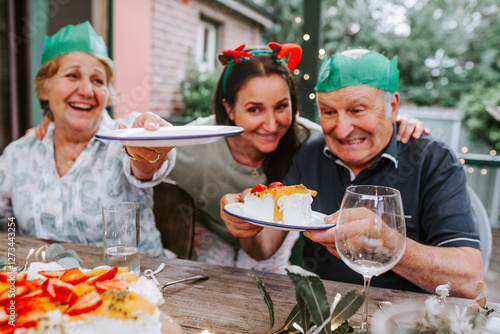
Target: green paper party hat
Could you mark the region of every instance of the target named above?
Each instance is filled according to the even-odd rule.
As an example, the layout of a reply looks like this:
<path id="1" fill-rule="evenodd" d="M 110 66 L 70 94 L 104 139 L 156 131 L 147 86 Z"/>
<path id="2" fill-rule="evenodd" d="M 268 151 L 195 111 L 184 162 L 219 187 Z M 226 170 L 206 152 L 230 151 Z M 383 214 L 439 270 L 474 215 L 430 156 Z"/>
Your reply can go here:
<path id="1" fill-rule="evenodd" d="M 53 35 L 49 37 L 45 37 L 42 58 L 42 65 L 48 60 L 58 55 L 71 52 L 84 52 L 92 54 L 102 59 L 110 61 L 108 54 L 106 45 L 102 37 L 98 36 L 88 20 L 78 25 L 68 25 L 62 28 Z"/>
<path id="2" fill-rule="evenodd" d="M 321 65 L 318 82 L 315 87 L 315 90 L 321 92 L 329 92 L 344 87 L 364 84 L 383 89 L 394 93 L 398 89 L 399 72 L 397 65 L 397 55 L 390 60 L 376 51 L 370 51 L 356 58 L 354 58 L 338 53 L 334 54 L 330 59 L 326 58 Z"/>

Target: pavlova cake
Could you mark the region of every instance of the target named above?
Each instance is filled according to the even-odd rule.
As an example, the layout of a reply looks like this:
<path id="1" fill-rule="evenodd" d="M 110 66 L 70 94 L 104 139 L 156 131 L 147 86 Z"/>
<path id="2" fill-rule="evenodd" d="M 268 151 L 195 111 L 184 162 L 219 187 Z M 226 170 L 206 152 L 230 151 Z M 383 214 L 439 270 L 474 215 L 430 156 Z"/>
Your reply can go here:
<path id="1" fill-rule="evenodd" d="M 252 189 L 244 198 L 243 210 L 245 215 L 249 217 L 264 221 L 297 226 L 312 225 L 314 220 L 311 215 L 312 211 L 311 206 L 313 199 L 317 192 L 316 191 L 307 189 L 303 184 L 299 185 L 285 186 L 279 182 L 274 182 L 267 186 L 259 184 Z"/>
<path id="2" fill-rule="evenodd" d="M 33 262 L 25 273 L 0 273 L 0 333 L 26 334 L 45 333 L 83 334 L 112 333 L 162 333 L 159 305 L 165 302 L 157 285 L 143 276 L 139 277 L 123 268 L 113 267 L 101 267 L 91 270 L 77 268 L 63 269 L 56 263 L 47 263 Z M 11 286 L 15 275 L 15 293 L 11 293 Z M 180 333 L 180 329 L 171 333 Z"/>

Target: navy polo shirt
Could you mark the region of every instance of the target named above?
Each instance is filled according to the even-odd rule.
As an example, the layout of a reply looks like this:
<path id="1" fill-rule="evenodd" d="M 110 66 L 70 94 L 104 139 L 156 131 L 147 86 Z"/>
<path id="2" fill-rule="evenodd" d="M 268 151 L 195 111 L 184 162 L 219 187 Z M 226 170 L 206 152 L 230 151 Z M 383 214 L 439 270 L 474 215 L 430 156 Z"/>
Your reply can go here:
<path id="1" fill-rule="evenodd" d="M 327 148 L 322 134 L 314 136 L 304 143 L 294 157 L 291 167 L 283 182 L 288 185 L 301 184 L 318 192 L 312 204 L 312 210 L 327 214 L 331 214 L 339 210 L 345 190 L 349 185 L 380 185 L 398 189 L 401 193 L 406 223 L 407 237 L 425 245 L 445 247 L 457 247 L 466 246 L 480 249 L 478 230 L 472 215 L 469 196 L 466 186 L 466 176 L 462 165 L 453 152 L 444 142 L 425 134 L 418 140 L 412 139 L 406 144 L 396 141 L 397 125 L 395 124 L 390 142 L 379 159 L 356 176 L 350 169 Z M 364 284 L 362 275 L 355 272 L 332 254 L 323 246 L 304 237 L 304 268 L 317 274 L 324 279 L 360 284 Z M 371 279 L 371 285 L 396 289 L 422 292 L 423 290 L 404 278 L 391 271 Z"/>

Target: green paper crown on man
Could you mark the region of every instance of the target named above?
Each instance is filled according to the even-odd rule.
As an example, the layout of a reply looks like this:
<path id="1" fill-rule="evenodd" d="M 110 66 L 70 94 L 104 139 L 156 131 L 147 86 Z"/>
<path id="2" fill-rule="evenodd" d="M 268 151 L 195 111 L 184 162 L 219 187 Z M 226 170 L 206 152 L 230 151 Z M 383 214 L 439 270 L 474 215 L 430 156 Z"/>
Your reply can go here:
<path id="1" fill-rule="evenodd" d="M 399 71 L 397 67 L 397 55 L 390 60 L 380 53 L 373 51 L 369 51 L 356 58 L 351 57 L 342 53 L 336 53 L 330 59 L 325 58 L 320 68 L 318 83 L 315 85 L 315 90 L 319 92 L 329 92 L 343 87 L 366 84 L 378 88 L 386 90 L 393 93 L 397 91 L 399 78 Z"/>

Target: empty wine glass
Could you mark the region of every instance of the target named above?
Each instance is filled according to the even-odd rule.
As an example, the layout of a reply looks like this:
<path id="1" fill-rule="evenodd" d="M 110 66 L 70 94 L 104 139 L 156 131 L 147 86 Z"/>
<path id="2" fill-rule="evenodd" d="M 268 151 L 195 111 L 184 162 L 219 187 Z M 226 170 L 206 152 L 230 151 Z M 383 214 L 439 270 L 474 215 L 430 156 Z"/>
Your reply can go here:
<path id="1" fill-rule="evenodd" d="M 366 297 L 363 307 L 361 330 L 367 330 L 368 304 L 370 280 L 373 276 L 377 276 L 391 269 L 401 258 L 404 252 L 406 244 L 406 229 L 400 192 L 395 189 L 379 186 L 361 186 L 349 186 L 344 195 L 336 226 L 336 248 L 342 260 L 352 269 L 364 276 L 364 289 L 366 293 Z"/>

